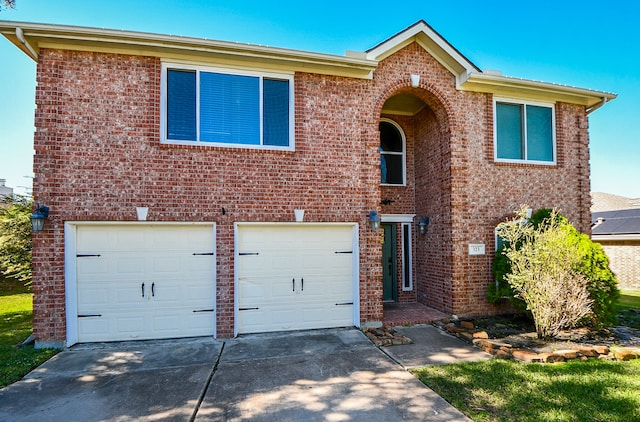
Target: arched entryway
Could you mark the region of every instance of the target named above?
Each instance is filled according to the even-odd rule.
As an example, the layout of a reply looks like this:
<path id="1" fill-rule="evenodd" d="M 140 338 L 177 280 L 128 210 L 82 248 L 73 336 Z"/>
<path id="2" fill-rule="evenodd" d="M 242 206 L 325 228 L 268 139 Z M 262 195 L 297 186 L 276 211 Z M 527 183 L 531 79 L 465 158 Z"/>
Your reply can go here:
<path id="1" fill-rule="evenodd" d="M 452 308 L 451 276 L 452 272 L 451 249 L 451 183 L 449 114 L 442 97 L 424 87 L 402 87 L 386 95 L 379 111 L 380 155 L 380 190 L 381 194 L 382 242 L 383 299 L 384 303 L 421 303 L 443 312 L 449 312 Z M 429 223 L 421 230 L 420 221 Z"/>

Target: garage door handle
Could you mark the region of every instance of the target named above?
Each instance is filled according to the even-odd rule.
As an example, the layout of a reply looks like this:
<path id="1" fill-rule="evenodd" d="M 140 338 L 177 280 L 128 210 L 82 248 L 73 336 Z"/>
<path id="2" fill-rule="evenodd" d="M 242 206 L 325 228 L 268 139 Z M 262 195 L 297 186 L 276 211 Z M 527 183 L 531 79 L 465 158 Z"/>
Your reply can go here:
<path id="1" fill-rule="evenodd" d="M 154 293 L 155 284 L 153 281 L 151 288 L 152 293 L 152 297 L 155 297 L 155 291 Z"/>
<path id="2" fill-rule="evenodd" d="M 292 291 L 296 292 L 295 291 L 295 278 L 293 278 L 292 281 Z"/>
<path id="3" fill-rule="evenodd" d="M 141 285 L 142 295 L 143 299 L 145 295 L 145 284 L 144 281 Z"/>
<path id="4" fill-rule="evenodd" d="M 304 280 L 302 277 L 301 282 L 301 291 L 304 291 Z"/>

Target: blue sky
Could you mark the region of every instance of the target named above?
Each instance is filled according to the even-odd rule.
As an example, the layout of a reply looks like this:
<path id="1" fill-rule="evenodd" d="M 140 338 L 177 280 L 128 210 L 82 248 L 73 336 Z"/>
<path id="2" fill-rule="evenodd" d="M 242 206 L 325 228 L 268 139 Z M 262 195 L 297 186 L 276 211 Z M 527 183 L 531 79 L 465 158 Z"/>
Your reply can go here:
<path id="1" fill-rule="evenodd" d="M 618 93 L 618 98 L 590 115 L 591 165 L 592 190 L 640 198 L 640 55 L 640 2 L 608 0 L 571 2 L 541 0 L 536 2 L 500 1 L 425 1 L 402 3 L 375 0 L 362 2 L 325 0 L 321 2 L 280 1 L 274 2 L 240 0 L 230 1 L 84 1 L 17 0 L 17 9 L 0 12 L 0 20 L 63 24 L 161 33 L 257 44 L 342 55 L 347 50 L 364 51 L 421 19 L 425 21 L 481 69 L 497 69 L 506 75 Z M 32 175 L 34 98 L 35 94 L 35 63 L 5 39 L 0 37 L 0 177 L 22 194 Z"/>

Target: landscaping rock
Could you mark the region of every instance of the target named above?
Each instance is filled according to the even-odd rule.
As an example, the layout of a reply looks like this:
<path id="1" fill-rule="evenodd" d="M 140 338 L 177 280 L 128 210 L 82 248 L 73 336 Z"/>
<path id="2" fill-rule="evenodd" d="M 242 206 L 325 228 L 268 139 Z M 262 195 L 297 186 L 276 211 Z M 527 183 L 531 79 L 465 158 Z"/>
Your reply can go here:
<path id="1" fill-rule="evenodd" d="M 400 334 L 392 328 L 383 326 L 378 328 L 367 328 L 363 330 L 364 334 L 369 338 L 376 347 L 411 344 L 414 342 L 407 337 Z"/>
<path id="2" fill-rule="evenodd" d="M 471 330 L 475 329 L 475 326 L 473 322 L 469 321 L 461 321 L 460 324 L 461 327 L 467 329 L 467 330 Z"/>
<path id="3" fill-rule="evenodd" d="M 488 339 L 489 337 L 488 333 L 485 331 L 480 331 L 478 332 L 474 332 L 473 334 L 473 338 L 476 339 Z"/>

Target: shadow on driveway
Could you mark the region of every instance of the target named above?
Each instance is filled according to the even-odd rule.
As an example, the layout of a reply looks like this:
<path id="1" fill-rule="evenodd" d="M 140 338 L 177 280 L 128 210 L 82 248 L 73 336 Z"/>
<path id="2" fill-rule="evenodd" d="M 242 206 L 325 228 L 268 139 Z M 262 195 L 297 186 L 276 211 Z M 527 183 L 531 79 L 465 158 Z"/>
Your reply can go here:
<path id="1" fill-rule="evenodd" d="M 373 345 L 357 329 L 334 329 L 298 332 L 249 335 L 225 341 L 207 338 L 82 345 L 63 351 L 18 382 L 0 390 L 0 420 L 23 421 L 140 421 L 174 420 L 179 421 L 378 421 L 401 420 L 468 421 L 466 417 L 429 389 Z"/>

